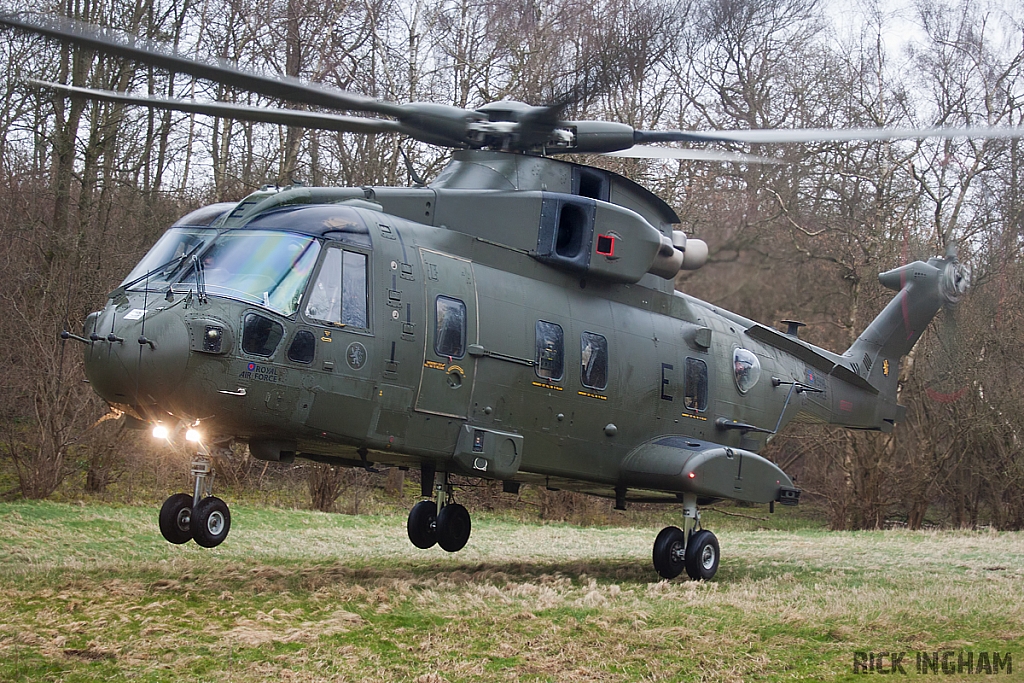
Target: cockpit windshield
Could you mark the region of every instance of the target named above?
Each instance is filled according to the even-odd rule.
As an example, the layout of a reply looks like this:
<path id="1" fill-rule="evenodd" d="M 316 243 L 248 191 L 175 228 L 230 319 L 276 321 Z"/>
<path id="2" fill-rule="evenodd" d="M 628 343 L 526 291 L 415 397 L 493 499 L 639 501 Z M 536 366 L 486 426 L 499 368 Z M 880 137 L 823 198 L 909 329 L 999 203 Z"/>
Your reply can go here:
<path id="1" fill-rule="evenodd" d="M 173 227 L 168 229 L 122 282 L 121 286 L 131 290 L 154 289 L 165 289 L 174 278 L 176 271 L 216 233 L 215 229 L 196 227 Z"/>
<path id="2" fill-rule="evenodd" d="M 233 230 L 219 234 L 187 267 L 176 280 L 175 291 L 182 291 L 202 287 L 207 295 L 219 295 L 263 306 L 286 316 L 295 312 L 319 253 L 320 245 L 316 238 L 282 231 L 256 230 Z"/>

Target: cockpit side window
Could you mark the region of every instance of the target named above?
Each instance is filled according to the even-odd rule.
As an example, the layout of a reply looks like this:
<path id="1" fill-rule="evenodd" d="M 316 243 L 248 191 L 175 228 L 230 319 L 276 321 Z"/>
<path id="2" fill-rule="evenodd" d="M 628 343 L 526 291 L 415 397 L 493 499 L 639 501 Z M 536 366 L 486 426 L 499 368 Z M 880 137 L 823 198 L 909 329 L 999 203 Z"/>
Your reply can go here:
<path id="1" fill-rule="evenodd" d="M 362 328 L 368 328 L 367 315 L 367 256 L 361 253 L 344 250 L 343 255 L 342 279 L 343 283 L 342 318 L 341 322 L 345 325 Z"/>
<path id="2" fill-rule="evenodd" d="M 362 253 L 335 248 L 328 248 L 316 279 L 311 289 L 305 309 L 305 315 L 311 319 L 333 325 L 363 329 L 368 329 L 368 317 L 367 256 Z"/>

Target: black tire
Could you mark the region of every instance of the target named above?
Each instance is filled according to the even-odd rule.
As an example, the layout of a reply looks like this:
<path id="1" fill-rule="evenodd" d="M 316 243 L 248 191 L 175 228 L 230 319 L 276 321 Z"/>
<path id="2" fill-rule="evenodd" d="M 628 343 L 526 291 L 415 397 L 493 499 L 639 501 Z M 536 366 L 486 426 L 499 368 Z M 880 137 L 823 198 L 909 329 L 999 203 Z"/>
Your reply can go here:
<path id="1" fill-rule="evenodd" d="M 203 499 L 194 507 L 191 526 L 195 542 L 199 545 L 206 548 L 212 548 L 217 546 L 225 540 L 230 530 L 230 514 L 227 504 L 222 500 L 216 497 L 211 496 Z"/>
<path id="2" fill-rule="evenodd" d="M 711 580 L 717 572 L 720 559 L 720 552 L 718 540 L 713 533 L 705 529 L 692 535 L 686 549 L 685 558 L 686 570 L 689 577 L 694 580 Z"/>
<path id="3" fill-rule="evenodd" d="M 666 579 L 672 579 L 676 577 L 683 571 L 685 564 L 684 556 L 685 534 L 681 529 L 671 526 L 663 529 L 656 538 L 653 549 L 653 563 L 660 576 Z"/>
<path id="4" fill-rule="evenodd" d="M 443 507 L 437 517 L 436 533 L 438 545 L 447 552 L 456 552 L 462 549 L 468 541 L 471 531 L 471 521 L 469 513 L 464 506 L 453 503 Z"/>
<path id="5" fill-rule="evenodd" d="M 435 530 L 435 525 L 437 518 L 437 511 L 436 504 L 432 501 L 422 501 L 413 506 L 408 516 L 407 528 L 409 539 L 417 548 L 428 549 L 437 543 L 437 538 Z"/>
<path id="6" fill-rule="evenodd" d="M 170 543 L 180 545 L 192 540 L 191 524 L 193 496 L 185 493 L 178 493 L 167 498 L 161 508 L 159 515 L 159 527 L 162 535 Z"/>

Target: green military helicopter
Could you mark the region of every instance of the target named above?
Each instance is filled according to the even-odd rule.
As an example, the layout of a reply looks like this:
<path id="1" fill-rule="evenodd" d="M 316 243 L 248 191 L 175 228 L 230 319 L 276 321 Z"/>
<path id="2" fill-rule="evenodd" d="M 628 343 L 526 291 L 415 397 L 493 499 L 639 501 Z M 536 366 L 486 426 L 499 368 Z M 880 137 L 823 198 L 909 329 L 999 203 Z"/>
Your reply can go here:
<path id="1" fill-rule="evenodd" d="M 527 483 L 615 498 L 619 509 L 634 500 L 682 504 L 682 526 L 662 529 L 653 545 L 653 563 L 660 576 L 711 580 L 720 564 L 719 541 L 700 522 L 699 506 L 720 499 L 795 506 L 801 492 L 778 466 L 757 454 L 767 438 L 794 420 L 889 432 L 905 412 L 896 400 L 899 365 L 941 307 L 957 302 L 969 286 L 969 273 L 952 252 L 882 273 L 879 281 L 897 294 L 845 353 L 833 353 L 800 340 L 796 322 L 783 333 L 675 290 L 675 275 L 704 265 L 708 247 L 682 232 L 674 210 L 648 190 L 612 172 L 551 158 L 572 153 L 617 153 L 628 156 L 753 159 L 739 155 L 643 146 L 672 141 L 786 142 L 938 136 L 1016 137 L 1022 129 L 646 131 L 615 122 L 561 120 L 564 103 L 542 108 L 503 100 L 472 110 L 427 103 L 394 104 L 287 78 L 262 76 L 227 64 L 197 61 L 154 46 L 63 20 L 3 15 L 0 24 L 285 100 L 382 118 L 153 98 L 42 83 L 60 94 L 242 119 L 357 133 L 400 133 L 422 142 L 455 148 L 451 162 L 431 184 L 411 187 L 297 187 L 264 189 L 236 203 L 210 205 L 177 220 L 85 325 L 81 335 L 62 335 L 85 343 L 85 373 L 97 393 L 134 423 L 152 425 L 155 435 L 195 442 L 194 491 L 170 496 L 160 511 L 160 529 L 169 542 L 220 545 L 230 531 L 230 508 L 213 494 L 209 450 L 238 439 L 260 460 L 287 462 L 300 458 L 357 468 L 376 463 L 421 468 L 423 498 L 408 516 L 408 537 L 417 547 L 459 551 L 471 535 L 470 513 L 455 500 L 450 474 L 501 480 L 510 493 Z"/>

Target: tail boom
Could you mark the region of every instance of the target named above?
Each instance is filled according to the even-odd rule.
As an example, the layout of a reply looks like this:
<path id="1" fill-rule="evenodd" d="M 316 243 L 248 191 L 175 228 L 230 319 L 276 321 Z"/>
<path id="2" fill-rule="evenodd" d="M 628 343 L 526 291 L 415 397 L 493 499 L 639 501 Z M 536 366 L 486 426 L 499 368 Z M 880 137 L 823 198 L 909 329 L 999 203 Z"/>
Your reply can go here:
<path id="1" fill-rule="evenodd" d="M 848 421 L 845 414 L 852 399 L 842 397 L 843 390 L 834 392 L 832 422 L 853 427 L 890 431 L 894 422 L 902 418 L 904 410 L 897 403 L 897 394 L 900 360 L 911 351 L 935 315 L 945 306 L 957 303 L 969 287 L 970 277 L 968 269 L 957 261 L 956 256 L 932 257 L 927 262 L 917 261 L 880 274 L 879 282 L 898 293 L 841 357 L 842 363 L 878 391 L 876 415 L 867 423 L 862 419 Z"/>

